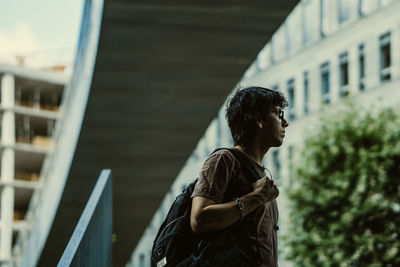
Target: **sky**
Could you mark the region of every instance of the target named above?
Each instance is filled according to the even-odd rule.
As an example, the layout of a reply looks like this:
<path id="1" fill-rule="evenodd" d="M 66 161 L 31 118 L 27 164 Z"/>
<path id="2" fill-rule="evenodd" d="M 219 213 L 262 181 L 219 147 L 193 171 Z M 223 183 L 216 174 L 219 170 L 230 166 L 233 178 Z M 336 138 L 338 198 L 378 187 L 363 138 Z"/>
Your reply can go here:
<path id="1" fill-rule="evenodd" d="M 0 64 L 11 64 L 16 65 L 16 56 L 24 56 L 26 67 L 39 68 L 48 67 L 56 65 L 72 65 L 77 44 L 78 39 L 84 0 L 0 0 Z"/>

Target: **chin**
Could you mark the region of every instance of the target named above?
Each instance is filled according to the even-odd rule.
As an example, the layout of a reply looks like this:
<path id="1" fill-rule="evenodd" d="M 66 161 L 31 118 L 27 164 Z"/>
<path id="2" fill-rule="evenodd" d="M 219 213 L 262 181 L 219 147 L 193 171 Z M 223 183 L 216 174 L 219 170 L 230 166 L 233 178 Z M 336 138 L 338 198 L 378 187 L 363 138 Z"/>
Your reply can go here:
<path id="1" fill-rule="evenodd" d="M 279 140 L 281 141 L 277 141 L 277 142 L 273 144 L 273 147 L 278 147 L 282 145 L 283 144 L 283 140 Z"/>

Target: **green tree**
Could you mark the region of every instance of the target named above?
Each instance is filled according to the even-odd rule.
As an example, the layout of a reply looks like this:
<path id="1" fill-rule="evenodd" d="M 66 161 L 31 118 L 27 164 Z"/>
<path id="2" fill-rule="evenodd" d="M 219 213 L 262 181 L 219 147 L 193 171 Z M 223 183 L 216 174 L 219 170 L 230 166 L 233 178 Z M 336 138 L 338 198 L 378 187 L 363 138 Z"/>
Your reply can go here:
<path id="1" fill-rule="evenodd" d="M 314 136 L 308 137 L 298 160 L 296 161 L 292 187 L 287 189 L 291 208 L 289 232 L 284 239 L 289 250 L 288 258 L 299 266 L 400 266 L 400 122 L 398 114 L 389 108 L 376 112 L 357 112 L 353 107 L 349 107 L 337 116 L 323 117 L 319 131 Z"/>

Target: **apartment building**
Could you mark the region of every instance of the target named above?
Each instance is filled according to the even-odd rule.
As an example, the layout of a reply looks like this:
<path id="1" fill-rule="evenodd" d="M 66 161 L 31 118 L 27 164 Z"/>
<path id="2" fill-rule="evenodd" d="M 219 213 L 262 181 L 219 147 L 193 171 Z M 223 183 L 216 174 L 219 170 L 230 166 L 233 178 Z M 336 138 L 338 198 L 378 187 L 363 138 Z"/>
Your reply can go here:
<path id="1" fill-rule="evenodd" d="M 14 259 L 16 254 L 20 253 L 22 241 L 28 235 L 33 221 L 32 206 L 40 195 L 41 190 L 47 181 L 43 166 L 49 156 L 53 151 L 53 133 L 57 122 L 60 116 L 60 107 L 65 85 L 68 78 L 62 74 L 31 70 L 20 67 L 16 67 L 1 65 L 0 70 L 0 92 L 1 102 L 0 107 L 1 137 L 0 146 L 1 150 L 0 197 L 0 208 L 1 212 L 0 221 L 0 266 L 14 266 Z"/>

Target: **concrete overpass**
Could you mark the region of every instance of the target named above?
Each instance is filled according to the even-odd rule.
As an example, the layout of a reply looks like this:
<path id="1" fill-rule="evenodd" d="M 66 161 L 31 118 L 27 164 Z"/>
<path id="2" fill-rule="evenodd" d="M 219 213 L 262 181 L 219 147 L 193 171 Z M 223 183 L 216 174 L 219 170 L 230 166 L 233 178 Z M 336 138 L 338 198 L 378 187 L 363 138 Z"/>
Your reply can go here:
<path id="1" fill-rule="evenodd" d="M 99 173 L 102 168 L 112 168 L 114 181 L 114 231 L 117 237 L 113 252 L 114 266 L 122 266 L 126 264 L 135 246 L 167 191 L 201 136 L 229 93 L 276 29 L 299 1 L 295 0 L 251 0 L 243 1 L 231 0 L 209 1 L 175 0 L 143 1 L 105 0 L 99 44 L 90 93 L 78 142 L 63 195 L 52 227 L 39 262 L 39 266 L 55 266 L 65 247 Z"/>

